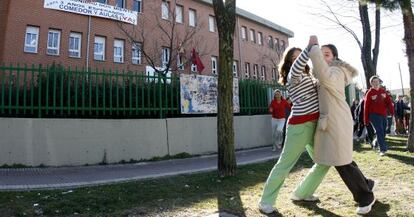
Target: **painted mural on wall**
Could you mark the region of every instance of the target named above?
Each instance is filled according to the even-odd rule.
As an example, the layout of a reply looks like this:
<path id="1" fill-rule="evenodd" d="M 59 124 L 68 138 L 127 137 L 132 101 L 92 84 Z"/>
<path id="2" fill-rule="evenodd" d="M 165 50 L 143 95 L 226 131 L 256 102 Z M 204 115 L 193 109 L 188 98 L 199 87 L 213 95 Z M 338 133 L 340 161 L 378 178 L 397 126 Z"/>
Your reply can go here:
<path id="1" fill-rule="evenodd" d="M 217 103 L 218 91 L 217 86 L 218 82 L 218 78 L 213 76 L 193 75 L 181 74 L 180 77 L 181 111 L 182 114 L 196 114 L 213 113 L 217 113 Z M 239 100 L 239 96 L 238 79 L 233 78 L 233 112 L 237 113 L 240 112 Z"/>

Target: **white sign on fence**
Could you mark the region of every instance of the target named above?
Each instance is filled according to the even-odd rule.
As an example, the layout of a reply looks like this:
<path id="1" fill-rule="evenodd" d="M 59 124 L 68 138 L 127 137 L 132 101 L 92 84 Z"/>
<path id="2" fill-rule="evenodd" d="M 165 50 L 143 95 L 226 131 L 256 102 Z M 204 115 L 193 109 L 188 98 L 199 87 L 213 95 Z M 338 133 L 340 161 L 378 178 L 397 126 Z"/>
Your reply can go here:
<path id="1" fill-rule="evenodd" d="M 116 20 L 132 24 L 137 25 L 138 12 L 133 11 L 123 8 L 116 7 L 111 5 L 94 2 L 90 2 L 83 0 L 44 0 L 44 8 L 58 10 L 85 15 L 93 16 Z"/>

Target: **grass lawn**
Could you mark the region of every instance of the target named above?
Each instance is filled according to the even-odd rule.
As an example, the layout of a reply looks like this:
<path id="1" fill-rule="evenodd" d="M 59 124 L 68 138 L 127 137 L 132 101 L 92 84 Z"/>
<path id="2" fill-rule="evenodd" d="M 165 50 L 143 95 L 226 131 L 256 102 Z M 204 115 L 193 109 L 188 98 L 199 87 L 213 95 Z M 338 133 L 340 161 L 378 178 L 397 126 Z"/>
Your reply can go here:
<path id="1" fill-rule="evenodd" d="M 177 176 L 173 177 L 112 185 L 65 190 L 18 192 L 0 192 L 0 216 L 206 216 L 219 211 L 241 216 L 265 216 L 257 211 L 257 205 L 265 180 L 275 161 L 239 167 L 237 176 L 228 178 L 218 178 L 215 172 Z M 405 145 L 406 139 L 397 137 L 389 137 L 388 142 L 390 149 L 385 157 L 381 157 L 366 144 L 355 144 L 354 158 L 365 175 L 370 178 L 381 181 L 375 193 L 377 200 L 369 216 L 414 216 L 414 154 L 405 151 Z M 295 186 L 306 174 L 313 163 L 305 153 L 285 182 L 284 186 L 281 191 L 276 205 L 282 216 L 356 216 L 354 212 L 356 207 L 351 195 L 335 170 L 331 168 L 327 176 L 317 191 L 321 201 L 317 203 L 293 203 L 289 198 L 291 193 Z"/>

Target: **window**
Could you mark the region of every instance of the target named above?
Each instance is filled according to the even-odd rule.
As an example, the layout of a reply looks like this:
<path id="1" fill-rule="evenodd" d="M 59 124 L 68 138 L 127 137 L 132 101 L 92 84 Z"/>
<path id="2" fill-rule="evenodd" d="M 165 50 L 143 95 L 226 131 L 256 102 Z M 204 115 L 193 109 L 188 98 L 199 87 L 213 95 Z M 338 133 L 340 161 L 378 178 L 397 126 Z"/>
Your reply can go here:
<path id="1" fill-rule="evenodd" d="M 250 39 L 253 43 L 257 43 L 256 42 L 255 30 L 251 29 L 250 30 Z"/>
<path id="2" fill-rule="evenodd" d="M 69 36 L 69 56 L 71 57 L 75 57 L 80 58 L 81 56 L 81 39 L 82 35 L 79 33 L 73 33 L 71 32 Z"/>
<path id="3" fill-rule="evenodd" d="M 105 59 L 105 40 L 107 40 L 103 37 L 96 36 L 95 38 L 94 45 L 94 59 L 97 60 L 104 61 Z"/>
<path id="4" fill-rule="evenodd" d="M 218 73 L 217 66 L 217 58 L 216 56 L 212 56 L 211 59 L 211 64 L 212 74 L 216 75 L 218 74 L 217 71 Z"/>
<path id="5" fill-rule="evenodd" d="M 280 47 L 281 48 L 279 44 L 279 40 L 280 39 L 276 38 L 274 40 L 274 49 L 275 47 L 276 51 L 280 51 Z"/>
<path id="6" fill-rule="evenodd" d="M 181 55 L 177 55 L 177 69 L 180 70 L 184 70 L 184 68 L 183 57 Z"/>
<path id="7" fill-rule="evenodd" d="M 253 79 L 257 79 L 258 69 L 258 65 L 256 64 L 254 64 L 253 69 Z"/>
<path id="8" fill-rule="evenodd" d="M 213 16 L 209 16 L 209 31 L 211 32 L 215 32 L 215 17 Z"/>
<path id="9" fill-rule="evenodd" d="M 124 41 L 122 40 L 114 40 L 114 62 L 119 63 L 123 63 L 124 61 Z"/>
<path id="10" fill-rule="evenodd" d="M 286 45 L 284 40 L 281 40 L 281 49 L 283 52 L 286 48 Z"/>
<path id="11" fill-rule="evenodd" d="M 250 64 L 249 63 L 245 63 L 245 78 L 249 78 L 250 76 Z"/>
<path id="12" fill-rule="evenodd" d="M 261 66 L 261 77 L 260 75 L 261 80 L 266 80 L 266 70 L 265 66 Z"/>
<path id="13" fill-rule="evenodd" d="M 273 47 L 273 40 L 272 36 L 268 36 L 268 42 L 269 48 L 273 49 L 274 45 Z"/>
<path id="14" fill-rule="evenodd" d="M 235 59 L 233 62 L 233 75 L 234 77 L 238 77 L 238 63 Z"/>
<path id="15" fill-rule="evenodd" d="M 258 32 L 258 43 L 259 45 L 263 45 L 263 34 L 260 32 Z"/>
<path id="16" fill-rule="evenodd" d="M 165 1 L 162 1 L 162 19 L 169 19 L 169 2 Z"/>
<path id="17" fill-rule="evenodd" d="M 241 36 L 243 40 L 247 40 L 247 28 L 243 26 L 242 25 L 241 32 Z"/>
<path id="18" fill-rule="evenodd" d="M 193 9 L 189 9 L 189 25 L 193 27 L 195 27 L 197 25 L 196 18 L 196 11 Z"/>
<path id="19" fill-rule="evenodd" d="M 163 48 L 162 49 L 162 66 L 164 67 L 169 63 L 170 57 L 170 49 L 165 47 Z"/>
<path id="20" fill-rule="evenodd" d="M 175 20 L 177 23 L 183 23 L 183 6 L 179 5 L 176 5 L 175 11 L 176 15 Z"/>
<path id="21" fill-rule="evenodd" d="M 193 64 L 191 66 L 191 72 L 197 72 L 197 65 Z"/>
<path id="22" fill-rule="evenodd" d="M 60 31 L 56 30 L 49 30 L 48 35 L 47 50 L 47 54 L 52 55 L 59 55 L 60 36 Z"/>
<path id="23" fill-rule="evenodd" d="M 38 44 L 39 28 L 37 27 L 28 26 L 26 29 L 25 43 L 24 48 L 24 52 L 33 53 L 37 53 Z"/>
<path id="24" fill-rule="evenodd" d="M 107 4 L 107 0 L 97 0 L 97 2 L 105 4 Z"/>
<path id="25" fill-rule="evenodd" d="M 133 0 L 133 9 L 132 7 L 133 11 L 139 12 L 137 13 L 142 13 L 142 0 Z"/>
<path id="26" fill-rule="evenodd" d="M 125 0 L 116 0 L 116 4 L 115 5 L 116 7 L 125 8 L 126 4 L 125 6 Z"/>
<path id="27" fill-rule="evenodd" d="M 132 42 L 132 64 L 142 64 L 141 55 L 142 44 L 138 42 L 134 42 L 133 44 Z"/>
<path id="28" fill-rule="evenodd" d="M 272 80 L 276 80 L 276 76 L 277 78 L 276 73 L 276 68 L 272 68 Z"/>

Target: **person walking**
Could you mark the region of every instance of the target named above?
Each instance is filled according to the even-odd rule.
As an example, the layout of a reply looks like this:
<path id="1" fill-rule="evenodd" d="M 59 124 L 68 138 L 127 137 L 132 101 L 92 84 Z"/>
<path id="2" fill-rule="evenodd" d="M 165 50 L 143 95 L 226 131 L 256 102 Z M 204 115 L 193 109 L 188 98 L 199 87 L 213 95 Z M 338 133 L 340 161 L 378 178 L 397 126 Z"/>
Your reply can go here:
<path id="1" fill-rule="evenodd" d="M 374 75 L 370 79 L 371 87 L 365 97 L 364 114 L 364 124 L 367 125 L 371 122 L 375 129 L 377 137 L 377 141 L 380 147 L 380 156 L 384 156 L 388 149 L 387 145 L 385 141 L 387 108 L 388 108 L 391 115 L 394 115 L 394 107 L 393 103 L 391 99 L 388 95 L 383 88 L 380 87 L 380 81 L 379 77 Z"/>
<path id="2" fill-rule="evenodd" d="M 358 127 L 358 123 L 357 118 L 355 114 L 355 111 L 359 104 L 359 101 L 356 99 L 354 99 L 350 108 L 352 117 L 354 122 L 353 133 L 355 134 L 357 131 Z"/>
<path id="3" fill-rule="evenodd" d="M 376 137 L 375 129 L 371 123 L 365 126 L 364 121 L 364 106 L 365 102 L 363 97 L 355 111 L 358 123 L 357 141 L 359 141 L 365 134 L 365 142 L 372 145 L 370 146 L 375 149 L 378 145 Z M 369 91 L 366 91 L 365 93 L 365 94 Z"/>
<path id="4" fill-rule="evenodd" d="M 407 98 L 405 97 L 403 97 L 403 100 L 408 109 L 405 110 L 404 117 L 404 121 L 405 119 L 404 125 L 406 132 L 409 132 L 409 126 L 410 120 L 411 108 L 410 110 L 411 105 Z"/>
<path id="5" fill-rule="evenodd" d="M 400 134 L 404 135 L 406 134 L 405 125 L 404 127 L 405 110 L 409 110 L 410 109 L 405 103 L 403 100 L 403 96 L 401 95 L 400 94 L 397 98 L 397 99 L 395 102 L 395 116 L 396 128 L 396 132 L 399 136 Z"/>
<path id="6" fill-rule="evenodd" d="M 313 67 L 313 73 L 319 82 L 319 108 L 320 116 L 315 134 L 314 148 L 315 148 L 314 162 L 321 165 L 335 166 L 335 168 L 353 196 L 354 201 L 358 203 L 357 214 L 368 214 L 376 200 L 372 191 L 376 182 L 366 178 L 360 170 L 358 166 L 353 160 L 353 121 L 345 95 L 345 87 L 352 83 L 353 78 L 357 76 L 358 72 L 355 68 L 339 59 L 337 48 L 333 44 L 323 45 L 320 49 L 316 35 L 309 38 L 309 54 Z"/>
<path id="7" fill-rule="evenodd" d="M 272 115 L 271 123 L 272 127 L 272 143 L 273 147 L 272 151 L 276 151 L 278 149 L 277 148 L 281 149 L 283 142 L 283 129 L 285 122 L 285 114 L 286 110 L 291 108 L 290 104 L 284 99 L 280 90 L 276 89 L 274 92 L 274 97 L 269 106 L 269 111 Z"/>
<path id="8" fill-rule="evenodd" d="M 318 97 L 316 84 L 316 80 L 311 76 L 309 68 L 306 63 L 309 59 L 307 49 L 302 51 L 298 48 L 291 48 L 286 53 L 280 69 L 281 84 L 287 86 L 288 93 L 292 102 L 292 107 L 291 114 L 288 120 L 286 132 L 285 144 L 277 162 L 270 172 L 264 187 L 263 192 L 258 205 L 260 211 L 267 214 L 278 211 L 274 206 L 279 192 L 283 184 L 285 179 L 305 149 L 306 149 L 310 157 L 313 158 L 314 133 L 319 115 Z M 301 182 L 300 187 L 296 189 L 292 195 L 291 199 L 295 201 L 316 201 L 319 199 L 313 194 L 322 181 L 329 169 L 329 166 L 314 164 L 308 174 L 306 179 Z"/>

